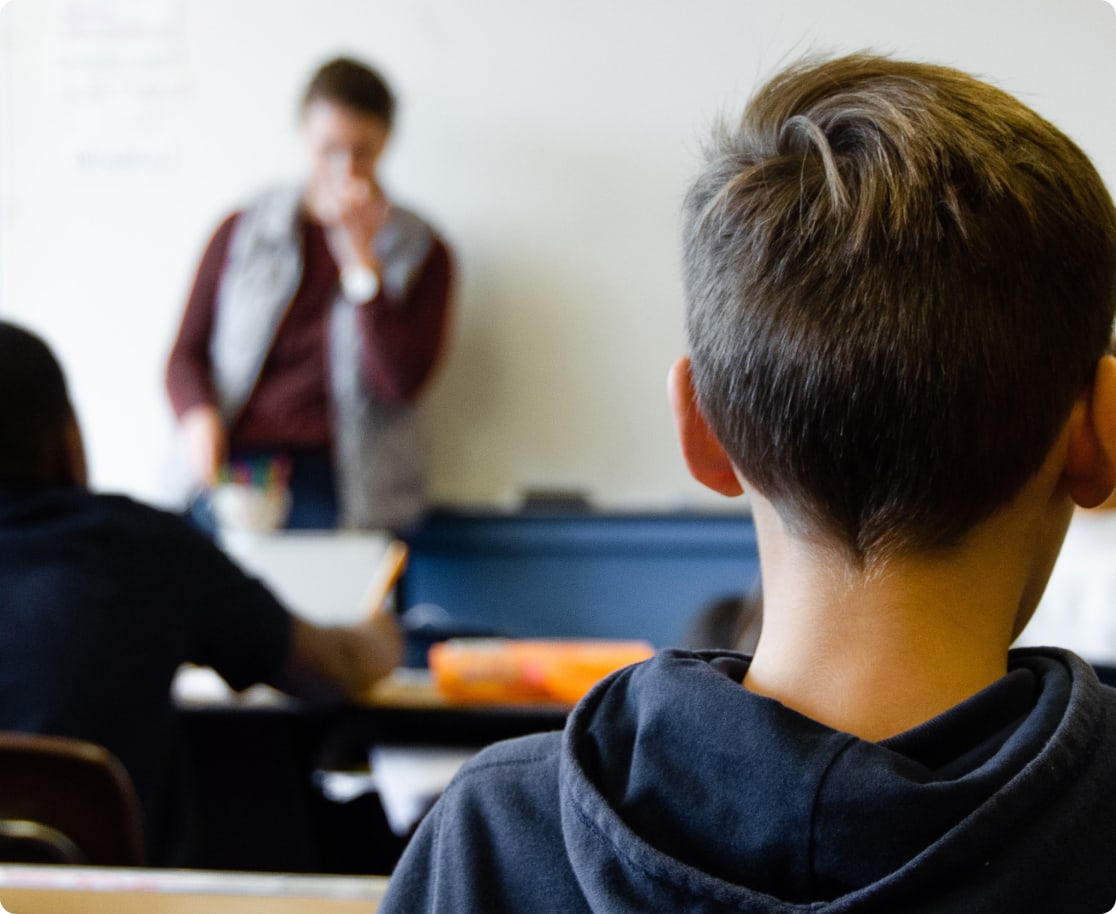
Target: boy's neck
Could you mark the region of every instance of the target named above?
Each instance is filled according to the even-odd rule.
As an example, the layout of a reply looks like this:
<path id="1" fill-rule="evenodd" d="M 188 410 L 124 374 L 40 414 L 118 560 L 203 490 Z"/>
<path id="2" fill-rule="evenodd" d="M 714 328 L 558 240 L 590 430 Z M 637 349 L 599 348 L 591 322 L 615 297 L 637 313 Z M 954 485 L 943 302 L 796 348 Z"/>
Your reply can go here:
<path id="1" fill-rule="evenodd" d="M 973 531 L 962 546 L 938 553 L 903 555 L 862 567 L 851 561 L 840 548 L 790 536 L 769 504 L 758 498 L 753 503 L 763 562 L 764 612 L 762 634 L 743 685 L 827 725 L 874 742 L 901 733 L 945 711 L 1006 675 L 1008 649 L 1041 593 L 1071 513 L 1068 499 L 1054 500 L 1047 491 L 1043 508 L 1036 499 L 1013 505 Z"/>

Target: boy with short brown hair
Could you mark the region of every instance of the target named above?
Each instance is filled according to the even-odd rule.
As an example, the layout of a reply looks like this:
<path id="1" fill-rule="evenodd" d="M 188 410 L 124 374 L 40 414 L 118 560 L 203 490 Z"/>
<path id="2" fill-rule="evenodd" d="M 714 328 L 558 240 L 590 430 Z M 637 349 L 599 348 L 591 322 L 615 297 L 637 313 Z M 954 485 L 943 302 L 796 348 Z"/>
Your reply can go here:
<path id="1" fill-rule="evenodd" d="M 608 678 L 574 710 L 564 731 L 489 749 L 462 772 L 422 827 L 395 876 L 384 911 L 985 912 L 1106 912 L 1116 900 L 1116 697 L 1078 657 L 1060 650 L 1008 651 L 1040 596 L 1075 504 L 1096 505 L 1116 486 L 1116 360 L 1105 354 L 1116 306 L 1116 210 L 1096 171 L 1072 141 L 1012 97 L 955 70 L 861 55 L 791 66 L 760 89 L 735 131 L 721 130 L 685 206 L 684 267 L 691 352 L 671 372 L 671 398 L 687 463 L 697 479 L 725 495 L 750 494 L 763 568 L 764 625 L 754 656 L 668 651 Z"/>

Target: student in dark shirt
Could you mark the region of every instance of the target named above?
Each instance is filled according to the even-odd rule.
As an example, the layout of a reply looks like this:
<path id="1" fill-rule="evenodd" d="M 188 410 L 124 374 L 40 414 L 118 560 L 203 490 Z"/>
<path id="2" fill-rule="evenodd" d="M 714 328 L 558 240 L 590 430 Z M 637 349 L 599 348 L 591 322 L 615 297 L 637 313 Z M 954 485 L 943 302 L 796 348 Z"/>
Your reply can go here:
<path id="1" fill-rule="evenodd" d="M 564 731 L 491 747 L 464 767 L 417 832 L 393 877 L 381 912 L 777 912 L 911 914 L 915 912 L 1108 912 L 1116 899 L 1116 697 L 1076 655 L 1056 649 L 1008 650 L 1038 601 L 1075 505 L 1098 505 L 1116 487 L 1116 359 L 1105 354 L 1116 305 L 1116 210 L 1094 166 L 1066 136 L 1008 94 L 954 70 L 863 55 L 793 66 L 760 88 L 739 124 L 719 131 L 684 206 L 683 257 L 690 351 L 671 371 L 670 393 L 685 457 L 695 478 L 728 497 L 750 494 L 763 572 L 763 624 L 754 655 L 669 650 L 605 679 L 574 709 Z"/>
<path id="2" fill-rule="evenodd" d="M 0 729 L 78 737 L 101 744 L 119 757 L 131 776 L 142 804 L 150 861 L 159 864 L 191 865 L 195 858 L 192 810 L 180 770 L 170 689 L 177 668 L 187 662 L 214 667 L 235 689 L 259 682 L 310 681 L 347 695 L 359 695 L 401 660 L 401 638 L 387 614 L 353 627 L 321 628 L 292 616 L 259 581 L 247 576 L 213 544 L 178 517 L 121 497 L 89 492 L 82 441 L 61 370 L 44 342 L 25 330 L 0 321 L 0 632 Z"/>

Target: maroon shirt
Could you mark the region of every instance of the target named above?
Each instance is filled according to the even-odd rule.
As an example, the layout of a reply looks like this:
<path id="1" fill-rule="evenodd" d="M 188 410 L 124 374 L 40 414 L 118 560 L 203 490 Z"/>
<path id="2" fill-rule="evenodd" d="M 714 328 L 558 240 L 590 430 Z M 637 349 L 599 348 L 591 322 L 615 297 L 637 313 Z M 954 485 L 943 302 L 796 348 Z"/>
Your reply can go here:
<path id="1" fill-rule="evenodd" d="M 255 387 L 229 434 L 231 446 L 276 446 L 328 448 L 332 441 L 328 365 L 328 314 L 339 284 L 339 271 L 326 242 L 325 229 L 302 214 L 299 222 L 304 260 L 302 279 L 270 349 Z M 448 248 L 437 238 L 434 247 L 406 302 L 392 300 L 382 289 L 374 299 L 357 308 L 364 381 L 379 399 L 394 402 L 412 401 L 434 369 L 442 349 L 448 319 L 452 266 Z M 224 270 L 229 244 L 239 213 L 223 221 L 204 252 L 167 367 L 166 386 L 173 409 L 178 417 L 195 405 L 217 403 L 212 381 L 209 350 L 219 283 Z"/>

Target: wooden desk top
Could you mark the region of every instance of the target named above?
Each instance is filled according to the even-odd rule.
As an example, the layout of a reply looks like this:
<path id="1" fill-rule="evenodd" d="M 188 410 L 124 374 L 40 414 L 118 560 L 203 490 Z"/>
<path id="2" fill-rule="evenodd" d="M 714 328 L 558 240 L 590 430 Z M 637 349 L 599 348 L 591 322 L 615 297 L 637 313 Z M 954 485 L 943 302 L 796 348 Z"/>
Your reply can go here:
<path id="1" fill-rule="evenodd" d="M 440 691 L 439 693 L 428 670 L 398 668 L 374 685 L 363 698 L 362 703 L 374 707 L 380 707 L 412 709 L 441 709 L 453 706 Z"/>
<path id="2" fill-rule="evenodd" d="M 441 695 L 433 685 L 427 671 L 399 669 L 358 700 L 342 705 L 318 707 L 301 703 L 265 686 L 258 686 L 238 694 L 224 686 L 224 691 L 214 695 L 204 689 L 191 693 L 178 689 L 175 698 L 179 713 L 190 718 L 207 718 L 246 714 L 276 715 L 293 719 L 320 714 L 345 722 L 350 738 L 362 738 L 369 745 L 433 745 L 482 747 L 499 740 L 563 727 L 570 706 L 549 703 L 481 704 L 454 702 Z"/>
<path id="3" fill-rule="evenodd" d="M 370 707 L 418 710 L 446 710 L 482 713 L 514 712 L 519 713 L 526 711 L 563 718 L 573 706 L 556 702 L 512 702 L 496 703 L 457 701 L 449 698 L 437 689 L 429 671 L 403 668 L 398 668 L 371 688 L 360 703 Z"/>
<path id="4" fill-rule="evenodd" d="M 53 866 L 0 866 L 0 904 L 11 914 L 204 914 L 374 914 L 386 888 L 387 879 L 377 877 L 339 877 L 144 869 L 126 869 Z"/>
<path id="5" fill-rule="evenodd" d="M 519 702 L 497 703 L 479 703 L 455 701 L 446 697 L 435 686 L 428 670 L 398 668 L 375 685 L 359 699 L 351 703 L 356 707 L 401 710 L 474 712 L 478 713 L 529 712 L 562 717 L 573 707 L 559 703 Z M 185 665 L 177 674 L 174 686 L 174 700 L 180 708 L 285 709 L 298 707 L 298 701 L 266 685 L 255 685 L 239 693 L 234 691 L 211 669 Z"/>

